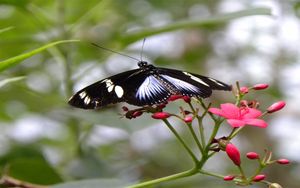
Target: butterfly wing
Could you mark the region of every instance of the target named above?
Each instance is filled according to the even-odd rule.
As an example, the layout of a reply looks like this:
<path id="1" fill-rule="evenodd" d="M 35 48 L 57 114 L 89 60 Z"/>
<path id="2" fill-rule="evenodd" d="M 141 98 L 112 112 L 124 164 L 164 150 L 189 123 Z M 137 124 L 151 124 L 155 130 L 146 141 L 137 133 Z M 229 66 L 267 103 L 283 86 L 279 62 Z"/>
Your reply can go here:
<path id="1" fill-rule="evenodd" d="M 86 109 L 97 109 L 110 104 L 121 102 L 127 102 L 127 103 L 139 106 L 156 104 L 164 102 L 171 94 L 169 90 L 160 82 L 158 76 L 154 75 L 152 71 L 145 69 L 136 69 L 130 71 L 124 72 L 107 78 L 99 81 L 87 87 L 82 89 L 70 98 L 69 104 L 76 107 Z"/>
<path id="2" fill-rule="evenodd" d="M 119 85 L 121 84 L 123 80 L 125 80 L 129 77 L 136 74 L 139 74 L 140 69 L 135 69 L 133 70 L 127 71 L 107 78 L 94 83 L 82 89 L 75 94 L 70 98 L 68 103 L 73 106 L 76 107 L 86 109 L 96 109 L 106 105 L 124 101 L 124 96 L 128 91 L 132 87 L 130 87 L 125 90 L 124 91 L 124 86 Z"/>
<path id="3" fill-rule="evenodd" d="M 135 85 L 138 87 L 132 87 L 131 94 L 126 96 L 126 101 L 127 103 L 139 106 L 148 105 L 159 104 L 165 102 L 171 96 L 172 92 L 173 91 L 169 90 L 158 75 L 150 71 L 146 74 L 140 75 L 139 76 L 143 77 L 143 81 L 138 84 L 140 85 Z M 132 77 L 125 82 L 129 85 L 134 85 L 136 81 L 136 76 Z"/>
<path id="4" fill-rule="evenodd" d="M 198 97 L 205 98 L 210 96 L 212 92 L 212 90 L 225 90 L 229 91 L 231 90 L 231 86 L 219 81 L 212 78 L 199 75 L 183 71 L 181 71 L 173 69 L 161 68 L 157 68 L 158 70 L 159 75 L 171 83 L 176 88 L 180 91 L 182 95 L 187 95 L 193 97 Z"/>

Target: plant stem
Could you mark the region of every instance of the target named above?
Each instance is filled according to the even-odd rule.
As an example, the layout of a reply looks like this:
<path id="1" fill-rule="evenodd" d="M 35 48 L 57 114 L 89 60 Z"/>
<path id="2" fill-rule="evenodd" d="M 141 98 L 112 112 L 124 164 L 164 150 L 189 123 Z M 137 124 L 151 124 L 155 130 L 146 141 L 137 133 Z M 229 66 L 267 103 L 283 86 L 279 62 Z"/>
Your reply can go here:
<path id="1" fill-rule="evenodd" d="M 192 169 L 179 173 L 168 176 L 161 178 L 156 179 L 141 183 L 125 187 L 128 188 L 140 188 L 149 186 L 160 183 L 167 181 L 169 181 L 182 178 L 185 177 L 191 176 L 197 173 L 198 172 L 197 168 L 192 168 Z"/>
<path id="2" fill-rule="evenodd" d="M 237 128 L 232 131 L 228 137 L 229 141 L 230 140 L 236 136 L 245 126 L 244 126 Z"/>
<path id="3" fill-rule="evenodd" d="M 200 144 L 198 139 L 197 139 L 202 149 L 200 149 L 201 153 L 203 153 L 203 146 L 207 145 L 206 144 L 205 142 L 204 129 L 202 122 L 202 117 L 199 117 L 196 110 L 194 108 L 192 104 L 190 103 L 188 103 L 195 117 L 197 118 L 199 130 L 201 142 Z"/>
<path id="4" fill-rule="evenodd" d="M 247 181 L 247 179 L 243 170 L 241 166 L 239 164 L 238 168 L 241 174 L 242 179 L 245 181 Z"/>
<path id="5" fill-rule="evenodd" d="M 199 173 L 211 176 L 219 178 L 222 178 L 223 180 L 224 176 L 217 174 L 205 171 L 206 170 L 199 170 Z"/>
<path id="6" fill-rule="evenodd" d="M 200 142 L 199 141 L 198 137 L 197 137 L 195 132 L 193 128 L 191 123 L 187 123 L 189 124 L 186 124 L 192 135 L 201 153 L 203 154 L 204 150 L 203 152 L 203 148 Z"/>
<path id="7" fill-rule="evenodd" d="M 209 150 L 209 147 L 216 135 L 219 129 L 221 124 L 223 121 L 224 120 L 215 120 L 215 125 L 210 137 L 208 143 L 206 147 L 206 150 Z"/>
<path id="8" fill-rule="evenodd" d="M 195 163 L 199 162 L 198 161 L 198 160 L 194 154 L 184 141 L 173 127 L 167 119 L 163 119 L 164 122 L 167 126 L 172 132 L 178 140 L 183 146 L 192 158 Z"/>

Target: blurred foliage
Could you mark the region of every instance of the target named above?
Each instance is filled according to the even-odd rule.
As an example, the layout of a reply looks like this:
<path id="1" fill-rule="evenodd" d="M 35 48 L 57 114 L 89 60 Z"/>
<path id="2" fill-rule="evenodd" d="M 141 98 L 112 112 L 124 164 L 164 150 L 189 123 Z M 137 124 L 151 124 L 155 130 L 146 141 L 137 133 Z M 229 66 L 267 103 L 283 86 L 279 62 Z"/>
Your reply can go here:
<path id="1" fill-rule="evenodd" d="M 191 164 L 187 155 L 173 138 L 168 136 L 167 131 L 152 124 L 160 124 L 146 116 L 130 121 L 120 117 L 120 106 L 116 105 L 99 111 L 84 111 L 70 108 L 67 104 L 68 99 L 74 91 L 84 84 L 86 85 L 102 78 L 134 67 L 135 62 L 125 63 L 127 57 L 120 57 L 114 61 L 115 54 L 100 50 L 89 44 L 93 42 L 111 49 L 139 57 L 141 40 L 147 36 L 144 55 L 159 65 L 180 68 L 202 74 L 209 74 L 220 67 L 205 63 L 210 58 L 217 55 L 214 49 L 214 43 L 222 42 L 213 40 L 222 34 L 231 21 L 254 15 L 270 16 L 272 10 L 267 7 L 255 7 L 248 3 L 244 9 L 223 11 L 220 7 L 223 1 L 176 0 L 172 1 L 150 0 L 91 0 L 87 1 L 79 0 L 69 1 L 63 0 L 49 1 L 27 0 L 0 0 L 0 44 L 1 48 L 0 55 L 0 100 L 0 124 L 1 128 L 0 163 L 3 175 L 8 175 L 23 181 L 50 186 L 54 188 L 83 187 L 121 187 L 132 183 L 169 175 L 189 168 Z M 160 187 L 226 187 L 234 185 L 224 183 L 223 185 L 214 179 L 198 176 L 176 182 L 172 182 L 161 185 Z M 235 52 L 226 56 L 226 62 L 218 62 L 222 71 L 222 66 L 237 67 L 236 60 L 244 55 L 253 53 L 254 47 L 250 45 L 238 47 Z M 272 142 L 265 134 L 248 129 L 241 141 L 247 143 L 247 137 L 255 137 L 252 144 L 257 146 Z M 147 43 L 159 39 L 161 48 L 168 44 L 164 37 L 171 35 L 166 39 L 181 41 L 171 48 L 174 52 L 162 52 L 158 49 L 154 50 L 147 50 Z M 264 100 L 269 101 L 283 94 L 275 83 Z M 217 170 L 230 168 L 221 162 L 224 158 L 215 158 L 213 168 Z M 297 187 L 299 180 L 291 182 L 288 177 L 279 179 L 287 187 Z M 212 100 L 218 102 L 227 98 L 217 94 Z M 278 55 L 277 59 L 286 60 L 285 56 Z M 189 135 L 182 130 L 182 134 L 189 140 Z M 235 82 L 229 76 L 224 81 Z M 169 107 L 169 111 L 179 107 L 175 105 Z M 283 173 L 282 169 L 278 169 L 277 175 Z M 252 83 L 245 77 L 244 83 Z M 298 4 L 293 8 L 298 11 Z M 73 43 L 74 39 L 82 41 Z M 273 180 L 280 177 L 275 175 Z M 160 136 L 157 131 L 162 131 Z"/>

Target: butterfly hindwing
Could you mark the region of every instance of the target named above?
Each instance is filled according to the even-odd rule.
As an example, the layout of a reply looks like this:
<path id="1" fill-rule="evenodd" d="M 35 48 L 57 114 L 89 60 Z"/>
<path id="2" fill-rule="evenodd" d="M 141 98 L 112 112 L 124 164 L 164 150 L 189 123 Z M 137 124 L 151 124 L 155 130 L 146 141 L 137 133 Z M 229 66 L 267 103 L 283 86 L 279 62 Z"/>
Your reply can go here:
<path id="1" fill-rule="evenodd" d="M 171 93 L 165 86 L 161 81 L 158 76 L 159 75 L 154 74 L 151 70 L 141 70 L 139 73 L 132 76 L 122 81 L 121 85 L 125 87 L 123 88 L 128 88 L 128 92 L 124 96 L 125 102 L 135 105 L 139 106 L 157 104 L 161 103 L 166 101 L 171 94 Z"/>

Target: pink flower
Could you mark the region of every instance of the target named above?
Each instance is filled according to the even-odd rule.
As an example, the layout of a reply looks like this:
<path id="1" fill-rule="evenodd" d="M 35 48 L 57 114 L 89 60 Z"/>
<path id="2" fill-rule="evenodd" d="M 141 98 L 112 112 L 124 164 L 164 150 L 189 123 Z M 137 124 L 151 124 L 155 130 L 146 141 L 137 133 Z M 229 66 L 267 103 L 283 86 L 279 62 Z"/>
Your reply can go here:
<path id="1" fill-rule="evenodd" d="M 273 104 L 269 107 L 268 107 L 267 111 L 268 113 L 272 113 L 280 110 L 283 108 L 285 108 L 283 107 L 287 104 L 283 101 L 279 101 Z"/>
<path id="2" fill-rule="evenodd" d="M 193 117 L 191 116 L 186 116 L 184 119 L 185 122 L 187 123 L 191 123 L 193 121 Z"/>
<path id="3" fill-rule="evenodd" d="M 240 88 L 240 92 L 243 94 L 247 94 L 249 91 L 248 87 L 244 87 L 246 86 Z"/>
<path id="4" fill-rule="evenodd" d="M 221 104 L 221 109 L 215 108 L 209 108 L 209 112 L 223 117 L 228 120 L 226 121 L 233 127 L 240 127 L 246 125 L 246 124 L 263 128 L 267 127 L 267 123 L 264 120 L 258 119 L 262 114 L 259 110 L 253 108 L 245 107 L 238 107 L 233 104 L 229 103 L 224 103 L 226 104 Z"/>
<path id="5" fill-rule="evenodd" d="M 240 154 L 239 150 L 231 143 L 229 143 L 228 145 L 227 143 L 225 150 L 230 159 L 232 160 L 235 165 L 240 166 L 241 163 Z"/>

